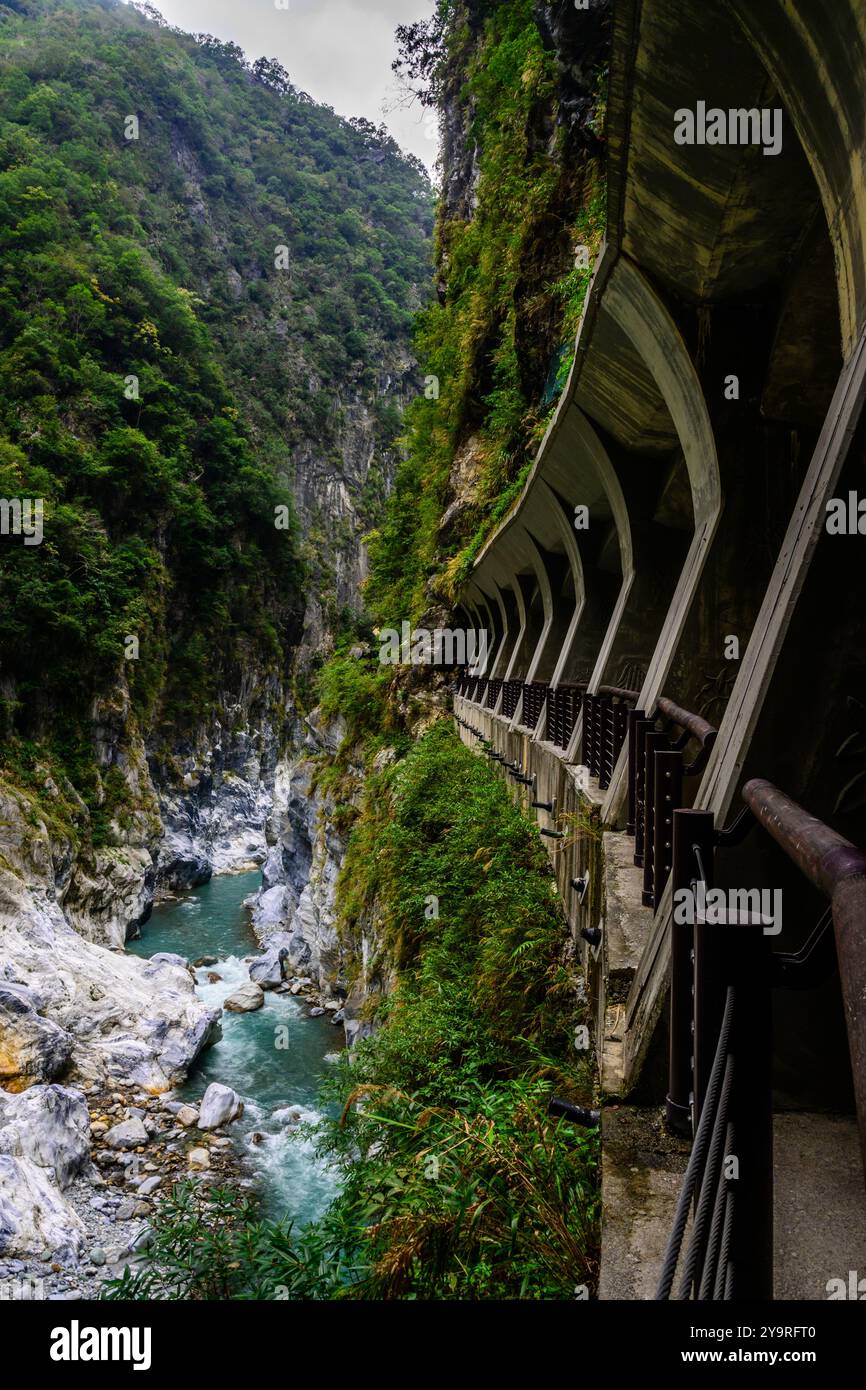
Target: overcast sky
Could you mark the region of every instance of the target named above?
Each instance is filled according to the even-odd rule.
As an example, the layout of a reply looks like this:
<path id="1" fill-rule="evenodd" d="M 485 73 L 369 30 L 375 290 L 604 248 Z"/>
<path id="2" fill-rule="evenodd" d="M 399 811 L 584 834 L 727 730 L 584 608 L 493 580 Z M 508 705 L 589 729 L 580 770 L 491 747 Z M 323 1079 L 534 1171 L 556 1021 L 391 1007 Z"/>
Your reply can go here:
<path id="1" fill-rule="evenodd" d="M 435 127 L 431 129 L 430 117 L 416 101 L 408 110 L 398 108 L 399 90 L 390 65 L 396 54 L 394 35 L 396 25 L 431 16 L 435 0 L 288 0 L 289 9 L 276 8 L 276 0 L 151 0 L 167 21 L 188 32 L 207 32 L 240 45 L 249 58 L 276 57 L 288 71 L 293 84 L 344 116 L 364 116 L 377 124 L 385 122 L 401 146 L 417 155 L 432 171 L 437 151 Z"/>

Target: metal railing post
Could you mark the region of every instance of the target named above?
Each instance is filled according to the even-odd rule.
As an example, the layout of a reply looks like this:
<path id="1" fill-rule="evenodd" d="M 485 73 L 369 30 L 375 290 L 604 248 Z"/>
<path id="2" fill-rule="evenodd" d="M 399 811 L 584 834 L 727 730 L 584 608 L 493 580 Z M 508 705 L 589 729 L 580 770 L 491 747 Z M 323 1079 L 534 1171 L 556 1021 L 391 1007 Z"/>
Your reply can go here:
<path id="1" fill-rule="evenodd" d="M 563 747 L 567 748 L 571 739 L 582 705 L 584 696 L 583 687 L 570 687 L 568 691 L 564 711 Z"/>
<path id="2" fill-rule="evenodd" d="M 692 1137 L 692 1113 L 694 1051 L 693 1028 L 694 1024 L 693 923 L 676 921 L 677 900 L 675 896 L 671 930 L 671 971 L 669 1005 L 669 1080 L 667 1102 L 667 1122 L 674 1131 Z M 708 812 L 676 807 L 673 816 L 673 891 L 691 890 L 695 875 L 693 847 L 696 843 L 711 850 L 713 839 L 713 814 Z"/>
<path id="3" fill-rule="evenodd" d="M 641 721 L 646 722 L 645 711 L 638 709 L 631 709 L 628 713 L 628 807 L 626 833 L 631 836 L 636 836 L 637 802 L 637 789 L 636 785 L 637 769 L 637 734 L 638 726 Z"/>
<path id="4" fill-rule="evenodd" d="M 736 987 L 735 1023 L 732 1035 L 735 1072 L 733 1119 L 733 1155 L 738 1166 L 732 1189 L 737 1211 L 730 1254 L 733 1271 L 733 1293 L 736 1300 L 770 1300 L 773 1296 L 773 1142 L 771 942 L 759 923 L 705 928 L 724 935 L 729 977 Z"/>
<path id="5" fill-rule="evenodd" d="M 594 707 L 594 697 L 588 692 L 584 695 L 583 708 L 583 719 L 581 763 L 591 771 Z"/>
<path id="6" fill-rule="evenodd" d="M 646 739 L 655 729 L 654 720 L 646 719 L 638 722 L 636 729 L 636 764 L 635 777 L 636 799 L 636 819 L 634 864 L 640 868 L 644 861 L 646 810 Z"/>
<path id="7" fill-rule="evenodd" d="M 847 1029 L 856 1107 L 858 1115 L 861 1152 L 864 1171 L 866 1176 L 866 858 L 861 858 L 860 872 L 841 879 L 833 890 L 832 911 L 844 1011 Z"/>
<path id="8" fill-rule="evenodd" d="M 697 813 L 709 819 L 694 820 L 690 867 L 691 884 L 696 894 L 695 921 L 693 933 L 693 1124 L 696 1129 L 699 1122 L 721 1027 L 728 982 L 723 935 L 726 928 L 706 923 L 701 897 L 714 886 L 714 862 L 715 844 L 712 814 Z"/>
<path id="9" fill-rule="evenodd" d="M 601 704 L 601 715 L 599 726 L 597 759 L 598 765 L 598 782 L 600 790 L 607 790 L 610 780 L 611 758 L 614 736 L 614 707 L 609 697 L 604 697 Z"/>
<path id="10" fill-rule="evenodd" d="M 615 706 L 613 714 L 613 738 L 612 753 L 608 780 L 612 780 L 615 768 L 622 748 L 627 737 L 629 706 L 624 702 L 620 702 Z"/>
<path id="11" fill-rule="evenodd" d="M 645 906 L 655 907 L 654 884 L 655 880 L 654 863 L 655 831 L 655 775 L 656 769 L 655 756 L 657 752 L 668 748 L 668 736 L 662 732 L 653 731 L 647 734 L 645 744 L 644 832 L 643 839 L 643 884 L 642 901 Z"/>
<path id="12" fill-rule="evenodd" d="M 600 782 L 603 772 L 603 750 L 610 709 L 610 697 L 596 695 L 594 703 L 592 753 L 592 762 L 591 773 Z"/>
<path id="13" fill-rule="evenodd" d="M 864 1169 L 866 1176 L 866 854 L 827 825 L 816 819 L 779 789 L 763 779 L 753 779 L 743 787 L 742 797 L 762 826 L 779 843 L 786 854 L 831 903 L 844 1013 L 848 1039 Z"/>
<path id="14" fill-rule="evenodd" d="M 653 907 L 657 909 L 672 866 L 673 846 L 673 816 L 675 809 L 681 806 L 683 778 L 683 760 L 681 751 L 662 750 L 655 753 L 654 789 L 653 902 Z"/>

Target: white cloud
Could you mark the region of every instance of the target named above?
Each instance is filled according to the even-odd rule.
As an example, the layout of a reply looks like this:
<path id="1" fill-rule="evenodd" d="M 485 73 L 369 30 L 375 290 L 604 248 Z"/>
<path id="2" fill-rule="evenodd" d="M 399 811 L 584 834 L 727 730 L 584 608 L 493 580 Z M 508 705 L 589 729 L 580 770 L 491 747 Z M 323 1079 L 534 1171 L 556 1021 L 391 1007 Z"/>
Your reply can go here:
<path id="1" fill-rule="evenodd" d="M 167 22 L 190 32 L 206 32 L 239 45 L 252 60 L 260 56 L 276 57 L 287 70 L 293 83 L 343 116 L 363 116 L 377 124 L 384 121 L 402 147 L 416 154 L 432 170 L 437 153 L 436 140 L 425 131 L 425 113 L 416 101 L 409 109 L 394 108 L 399 94 L 391 63 L 396 54 L 394 33 L 397 25 L 431 16 L 435 0 L 289 0 L 289 10 L 278 9 L 273 0 L 153 0 Z"/>

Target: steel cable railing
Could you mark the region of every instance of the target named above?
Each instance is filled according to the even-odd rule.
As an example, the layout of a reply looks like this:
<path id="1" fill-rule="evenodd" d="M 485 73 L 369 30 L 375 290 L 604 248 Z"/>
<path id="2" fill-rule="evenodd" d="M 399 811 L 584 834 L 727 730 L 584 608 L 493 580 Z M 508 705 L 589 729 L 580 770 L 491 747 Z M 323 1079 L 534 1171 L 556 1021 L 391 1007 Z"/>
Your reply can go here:
<path id="1" fill-rule="evenodd" d="M 675 1212 L 674 1221 L 666 1249 L 656 1296 L 656 1300 L 666 1300 L 670 1298 L 679 1263 L 682 1246 L 697 1185 L 703 1179 L 708 1151 L 715 1135 L 719 1101 L 727 1068 L 735 1005 L 735 990 L 728 986 L 722 1023 L 705 1100 Z M 693 1230 L 692 1246 L 687 1257 L 687 1272 L 690 1288 L 698 1265 L 699 1250 Z M 688 1293 L 683 1294 L 681 1285 L 680 1297 L 688 1297 Z"/>
<path id="2" fill-rule="evenodd" d="M 708 1242 L 712 1227 L 712 1214 L 727 1186 L 723 1170 L 725 1156 L 724 1141 L 730 1128 L 729 1121 L 736 1060 L 729 1049 L 725 1056 L 725 1068 L 716 1110 L 712 1122 L 712 1133 L 705 1168 L 702 1175 L 695 1213 L 691 1239 L 677 1298 L 682 1301 L 689 1300 L 696 1285 L 700 1286 L 706 1280 L 715 1282 L 715 1265 L 709 1262 Z M 732 1008 L 736 1016 L 736 994 L 731 988 Z"/>

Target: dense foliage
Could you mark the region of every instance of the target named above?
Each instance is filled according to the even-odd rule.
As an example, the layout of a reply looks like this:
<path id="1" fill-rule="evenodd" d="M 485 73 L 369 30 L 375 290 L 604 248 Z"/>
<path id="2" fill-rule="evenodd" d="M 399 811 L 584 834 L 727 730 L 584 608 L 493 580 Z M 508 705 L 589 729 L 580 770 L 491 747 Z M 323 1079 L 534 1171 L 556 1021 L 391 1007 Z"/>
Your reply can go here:
<path id="1" fill-rule="evenodd" d="M 604 195 L 597 135 L 603 124 L 604 73 L 599 69 L 592 129 L 578 140 L 560 119 L 556 57 L 544 41 L 534 0 L 512 0 L 504 6 L 471 0 L 442 0 L 432 20 L 403 28 L 401 68 L 467 129 L 465 139 L 478 149 L 473 212 L 442 202 L 437 231 L 438 299 L 420 314 L 415 347 L 429 386 L 409 407 L 406 434 L 408 456 L 399 471 L 385 522 L 373 539 L 368 602 L 383 623 L 420 617 L 434 597 L 452 602 L 485 536 L 518 496 L 573 360 L 575 336 L 603 227 Z M 442 513 L 456 499 L 448 486 L 456 456 L 469 457 L 474 478 L 469 497 L 459 498 L 460 512 L 443 532 Z M 575 257 L 577 247 L 587 247 L 588 257 Z"/>
<path id="2" fill-rule="evenodd" d="M 17 0 L 0 5 L 0 496 L 44 500 L 44 541 L 27 547 L 19 535 L 0 539 L 0 689 L 6 750 L 31 767 L 47 751 L 70 773 L 87 763 L 91 700 L 127 679 L 139 725 L 170 740 L 207 714 L 219 691 L 236 690 L 244 678 L 285 680 L 298 630 L 305 559 L 308 583 L 324 587 L 324 547 L 299 540 L 289 495 L 296 461 L 337 470 L 344 403 L 355 395 L 376 399 L 383 353 L 404 354 L 409 325 L 428 278 L 429 185 L 419 166 L 366 121 L 346 122 L 295 87 L 273 59 L 248 65 L 238 49 L 206 35 L 186 36 L 111 0 Z M 382 396 L 374 418 L 379 455 L 362 508 L 371 522 L 384 501 L 383 454 L 392 448 L 401 420 L 394 400 Z"/>
<path id="3" fill-rule="evenodd" d="M 358 940 L 358 917 L 376 904 L 382 969 L 399 971 L 396 987 L 379 1006 L 380 1030 L 357 1048 L 330 1089 L 343 1103 L 342 1120 L 328 1124 L 323 1147 L 342 1168 L 343 1190 L 321 1222 L 304 1232 L 238 1223 L 233 1236 L 215 1249 L 216 1221 L 197 1222 L 184 1195 L 162 1211 L 158 1246 L 146 1275 L 122 1283 L 119 1292 L 141 1297 L 168 1290 L 180 1271 L 186 1291 L 197 1297 L 234 1296 L 404 1298 L 571 1298 L 577 1286 L 592 1287 L 597 1236 L 596 1143 L 594 1135 L 548 1119 L 545 1106 L 552 1091 L 583 1104 L 592 1098 L 593 1077 L 586 1053 L 575 1049 L 575 980 L 564 954 L 566 934 L 545 853 L 534 830 L 486 767 L 457 741 L 448 721 L 438 722 L 398 760 L 368 780 L 365 805 L 341 879 L 340 923 L 348 944 Z"/>

